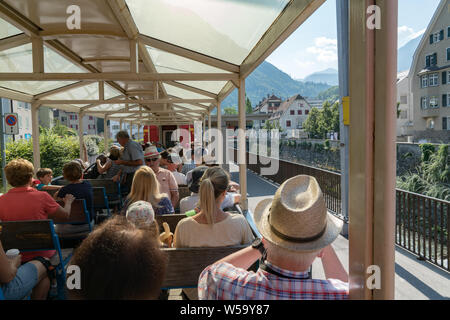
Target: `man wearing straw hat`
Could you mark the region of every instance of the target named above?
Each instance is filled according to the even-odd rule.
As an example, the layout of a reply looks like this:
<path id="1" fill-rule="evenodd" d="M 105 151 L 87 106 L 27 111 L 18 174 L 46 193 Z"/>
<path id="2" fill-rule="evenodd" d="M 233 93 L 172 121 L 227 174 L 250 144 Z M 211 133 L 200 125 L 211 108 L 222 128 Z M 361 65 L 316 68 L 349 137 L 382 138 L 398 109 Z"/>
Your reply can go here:
<path id="1" fill-rule="evenodd" d="M 278 189 L 273 199 L 267 199 L 259 202 L 254 213 L 255 224 L 263 239 L 256 239 L 252 246 L 241 250 L 222 259 L 205 269 L 200 276 L 198 287 L 200 300 L 257 300 L 280 299 L 296 300 L 307 299 L 348 299 L 348 276 L 331 245 L 340 233 L 343 223 L 327 211 L 322 192 L 315 178 L 309 176 L 301 175 L 287 180 Z M 321 258 L 327 280 L 309 279 L 308 271 L 316 257 Z M 246 270 L 260 258 L 259 268 L 256 273 Z"/>

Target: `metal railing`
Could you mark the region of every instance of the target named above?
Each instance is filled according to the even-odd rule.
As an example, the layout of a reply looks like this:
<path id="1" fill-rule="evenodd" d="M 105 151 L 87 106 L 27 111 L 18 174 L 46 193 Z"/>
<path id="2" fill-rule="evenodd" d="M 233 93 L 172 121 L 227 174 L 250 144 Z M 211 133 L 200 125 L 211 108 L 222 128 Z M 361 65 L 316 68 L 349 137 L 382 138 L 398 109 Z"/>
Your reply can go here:
<path id="1" fill-rule="evenodd" d="M 450 228 L 449 213 L 450 202 L 402 190 L 396 188 L 396 244 L 409 251 L 419 256 L 419 259 L 428 261 L 450 272 L 449 261 L 450 236 L 449 232 Z M 345 220 L 342 213 L 341 200 L 341 175 L 337 173 L 279 159 L 279 169 L 276 174 L 263 176 L 280 185 L 286 180 L 297 175 L 309 175 L 316 178 L 323 192 L 328 210 L 340 218 Z M 269 167 L 261 164 L 276 160 L 260 156 L 256 164 L 249 164 L 249 152 L 246 152 L 246 158 L 247 168 L 261 176 L 261 168 Z M 234 154 L 234 159 L 237 159 L 237 150 L 233 148 Z"/>
<path id="2" fill-rule="evenodd" d="M 450 241 L 449 232 L 450 228 L 449 213 L 450 202 L 398 189 L 396 191 L 396 244 L 418 255 L 421 260 L 426 260 L 440 267 L 450 271 L 448 260 L 448 249 L 450 246 Z"/>

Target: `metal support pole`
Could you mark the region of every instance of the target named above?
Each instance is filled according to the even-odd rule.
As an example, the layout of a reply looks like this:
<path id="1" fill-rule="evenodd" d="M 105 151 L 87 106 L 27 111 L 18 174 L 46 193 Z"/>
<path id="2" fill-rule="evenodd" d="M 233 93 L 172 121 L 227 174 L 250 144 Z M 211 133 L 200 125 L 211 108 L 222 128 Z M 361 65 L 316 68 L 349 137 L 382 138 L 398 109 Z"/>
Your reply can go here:
<path id="1" fill-rule="evenodd" d="M 6 193 L 7 187 L 7 182 L 5 176 L 4 169 L 6 165 L 5 147 L 4 126 L 4 120 L 3 111 L 2 100 L 0 97 L 0 147 L 1 151 L 2 167 L 2 183 L 3 189 L 2 193 Z"/>
<path id="2" fill-rule="evenodd" d="M 107 115 L 105 115 L 104 120 L 104 141 L 105 151 L 103 152 L 107 153 L 109 149 L 109 129 L 107 125 Z"/>
<path id="3" fill-rule="evenodd" d="M 222 167 L 223 169 L 226 162 L 224 158 L 223 147 L 225 144 L 226 146 L 225 136 L 222 134 L 222 136 L 218 141 L 218 147 L 217 145 L 218 151 L 217 156 L 218 162 Z M 219 133 L 222 133 L 222 118 L 221 102 L 219 101 L 217 104 L 217 129 Z"/>
<path id="4" fill-rule="evenodd" d="M 81 112 L 78 114 L 79 120 L 79 125 L 78 129 L 79 139 L 80 153 L 80 157 L 83 161 L 87 161 L 87 151 L 85 155 L 84 149 L 85 150 L 84 140 L 83 133 L 83 118 L 84 114 L 85 113 Z"/>
<path id="5" fill-rule="evenodd" d="M 239 167 L 239 180 L 241 195 L 241 204 L 243 210 L 248 210 L 247 187 L 247 177 L 246 154 L 246 142 L 245 138 L 246 120 L 246 114 L 245 91 L 245 79 L 239 79 L 238 102 L 239 119 L 238 142 L 238 159 L 237 159 Z"/>
<path id="6" fill-rule="evenodd" d="M 338 52 L 339 79 L 340 101 L 339 119 L 340 121 L 340 153 L 341 175 L 341 211 L 345 220 L 348 221 L 348 206 L 349 184 L 349 147 L 348 143 L 349 139 L 349 126 L 344 124 L 343 116 L 344 112 L 343 107 L 343 97 L 349 97 L 349 73 L 349 60 L 348 56 L 349 44 L 349 0 L 337 0 L 337 18 Z M 343 235 L 348 236 L 348 225 L 346 222 L 342 231 Z"/>
<path id="7" fill-rule="evenodd" d="M 36 171 L 40 168 L 40 156 L 39 135 L 39 121 L 38 116 L 40 105 L 38 104 L 34 104 L 34 102 L 31 106 L 32 124 L 32 131 L 33 153 L 33 164 Z"/>
<path id="8" fill-rule="evenodd" d="M 133 139 L 133 123 L 131 120 L 130 125 L 130 139 Z"/>

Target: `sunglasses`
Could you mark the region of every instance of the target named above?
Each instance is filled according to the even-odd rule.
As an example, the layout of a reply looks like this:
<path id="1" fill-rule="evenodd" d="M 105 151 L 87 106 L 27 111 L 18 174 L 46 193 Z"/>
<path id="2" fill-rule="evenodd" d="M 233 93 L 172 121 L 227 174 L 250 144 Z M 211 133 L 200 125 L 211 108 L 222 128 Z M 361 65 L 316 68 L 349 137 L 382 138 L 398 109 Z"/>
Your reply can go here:
<path id="1" fill-rule="evenodd" d="M 158 160 L 160 158 L 150 158 L 152 159 L 147 159 L 144 161 L 149 162 L 154 162 Z"/>

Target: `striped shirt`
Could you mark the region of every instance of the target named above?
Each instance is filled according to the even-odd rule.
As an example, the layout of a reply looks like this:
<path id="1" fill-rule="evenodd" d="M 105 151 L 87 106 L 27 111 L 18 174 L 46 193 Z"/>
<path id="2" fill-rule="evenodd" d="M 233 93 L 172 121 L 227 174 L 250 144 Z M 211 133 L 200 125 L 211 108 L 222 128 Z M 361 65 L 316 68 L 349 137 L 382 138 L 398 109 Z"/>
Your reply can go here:
<path id="1" fill-rule="evenodd" d="M 234 266 L 226 262 L 217 263 L 207 267 L 201 274 L 199 278 L 198 289 L 198 295 L 200 300 L 335 300 L 348 299 L 349 289 L 348 283 L 333 279 L 324 280 L 308 279 L 308 272 L 295 272 L 279 268 L 267 261 L 264 263 L 271 269 L 285 277 L 281 277 L 260 269 L 256 272 L 248 271 Z"/>

